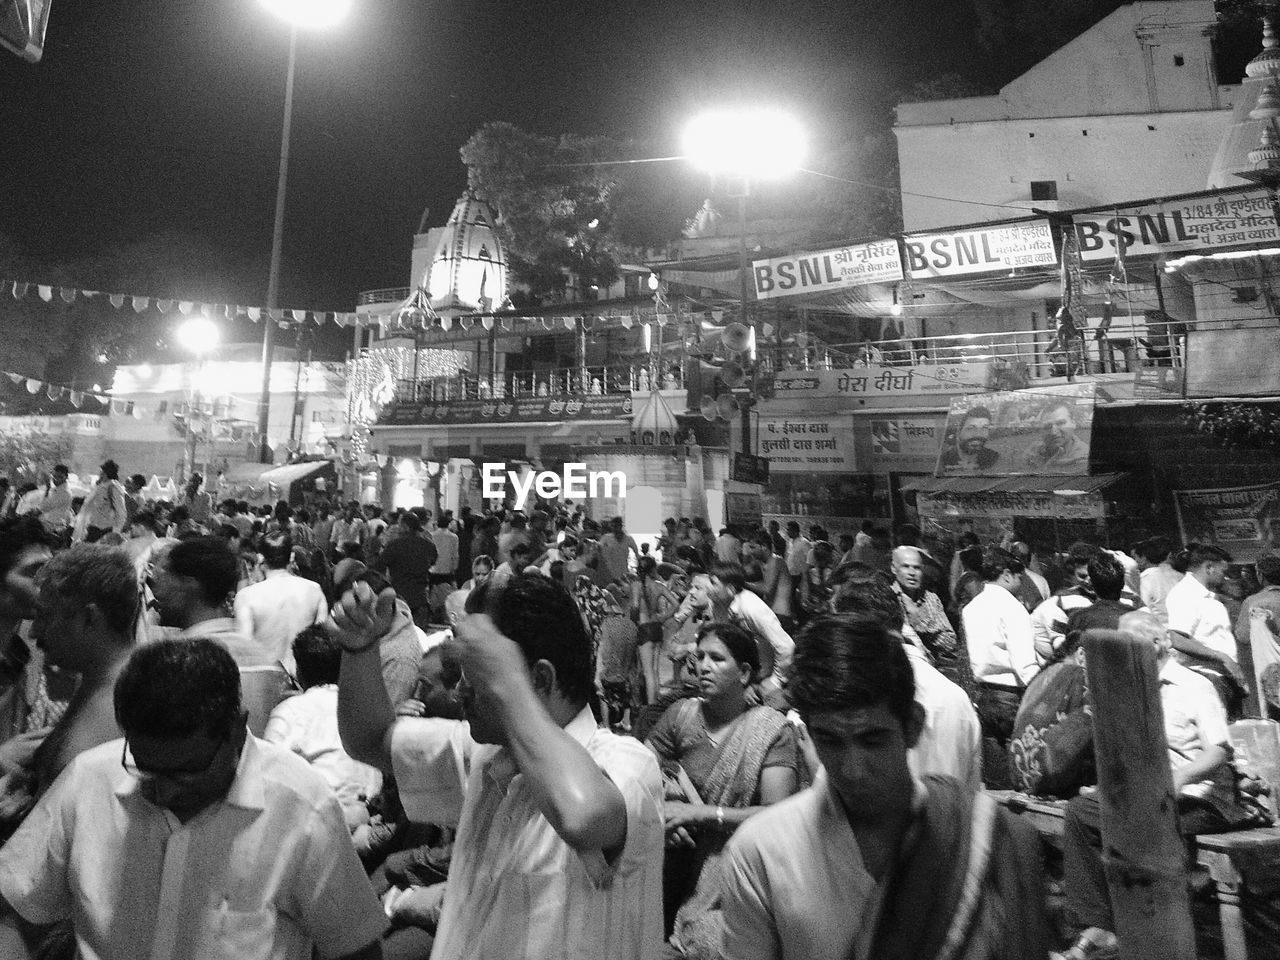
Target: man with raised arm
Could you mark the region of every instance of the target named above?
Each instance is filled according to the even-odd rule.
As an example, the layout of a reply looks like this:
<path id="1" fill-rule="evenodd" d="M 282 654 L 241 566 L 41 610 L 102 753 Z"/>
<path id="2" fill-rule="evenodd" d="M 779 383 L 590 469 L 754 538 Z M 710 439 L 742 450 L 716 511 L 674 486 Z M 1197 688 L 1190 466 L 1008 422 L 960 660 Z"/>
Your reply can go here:
<path id="1" fill-rule="evenodd" d="M 599 729 L 587 703 L 594 684 L 591 644 L 572 598 L 562 586 L 542 577 L 517 577 L 500 586 L 479 586 L 467 602 L 468 615 L 455 625 L 456 651 L 465 676 L 459 688 L 471 733 L 451 721 L 396 716 L 381 681 L 376 647 L 392 621 L 394 594 L 376 595 L 359 583 L 334 610 L 335 632 L 344 648 L 339 688 L 339 729 L 349 755 L 394 773 L 409 818 L 458 828 L 432 960 L 508 957 L 563 958 L 589 956 L 625 960 L 656 958 L 662 951 L 661 887 L 663 847 L 662 784 L 655 758 L 640 742 Z"/>

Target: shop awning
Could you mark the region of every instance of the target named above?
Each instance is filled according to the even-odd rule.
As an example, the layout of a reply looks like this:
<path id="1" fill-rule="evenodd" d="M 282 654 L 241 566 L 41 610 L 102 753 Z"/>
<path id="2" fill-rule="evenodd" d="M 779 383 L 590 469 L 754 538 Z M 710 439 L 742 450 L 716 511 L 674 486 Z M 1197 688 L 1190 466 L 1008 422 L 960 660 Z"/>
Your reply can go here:
<path id="1" fill-rule="evenodd" d="M 1127 476 L 1124 472 L 1088 476 L 1072 475 L 1068 476 L 1034 475 L 1006 477 L 928 477 L 916 478 L 904 483 L 901 489 L 930 494 L 951 494 L 968 495 L 986 493 L 1029 493 L 1052 494 L 1059 496 L 1085 496 L 1099 492 Z"/>

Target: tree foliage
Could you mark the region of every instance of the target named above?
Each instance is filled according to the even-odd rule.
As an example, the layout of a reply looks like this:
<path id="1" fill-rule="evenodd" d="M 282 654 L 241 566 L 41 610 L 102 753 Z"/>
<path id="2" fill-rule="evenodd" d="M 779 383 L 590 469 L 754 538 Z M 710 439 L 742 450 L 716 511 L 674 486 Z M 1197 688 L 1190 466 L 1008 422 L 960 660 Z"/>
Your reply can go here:
<path id="1" fill-rule="evenodd" d="M 72 445 L 70 438 L 65 436 L 55 436 L 42 432 L 34 431 L 21 434 L 0 433 L 0 475 L 9 477 L 15 487 L 27 482 L 37 482 L 42 472 L 48 470 L 54 464 L 67 461 L 71 457 Z"/>

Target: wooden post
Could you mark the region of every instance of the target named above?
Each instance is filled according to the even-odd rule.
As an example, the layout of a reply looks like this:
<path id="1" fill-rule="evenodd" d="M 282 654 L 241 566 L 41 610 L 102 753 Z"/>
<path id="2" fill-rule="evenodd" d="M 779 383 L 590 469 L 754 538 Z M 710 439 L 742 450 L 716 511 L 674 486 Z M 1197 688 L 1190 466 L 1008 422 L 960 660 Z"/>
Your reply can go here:
<path id="1" fill-rule="evenodd" d="M 1156 650 L 1151 640 L 1120 631 L 1090 630 L 1083 636 L 1093 715 L 1101 813 L 1103 858 L 1123 960 L 1196 960 L 1195 941 L 1188 893 L 1186 844 L 1178 831 L 1176 808 L 1159 687 Z"/>

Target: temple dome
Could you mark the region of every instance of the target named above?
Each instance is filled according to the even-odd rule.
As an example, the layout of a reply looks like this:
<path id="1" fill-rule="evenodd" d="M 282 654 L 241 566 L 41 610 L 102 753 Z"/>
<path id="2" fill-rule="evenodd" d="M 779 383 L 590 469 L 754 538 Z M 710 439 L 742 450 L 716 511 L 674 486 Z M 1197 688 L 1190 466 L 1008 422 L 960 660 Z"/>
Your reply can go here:
<path id="1" fill-rule="evenodd" d="M 468 189 L 457 202 L 445 225 L 440 231 L 427 271 L 420 284 L 427 292 L 431 306 L 437 312 L 464 313 L 488 313 L 503 305 L 507 297 L 508 268 L 506 253 L 496 227 L 496 219 L 488 204 L 473 189 Z"/>

